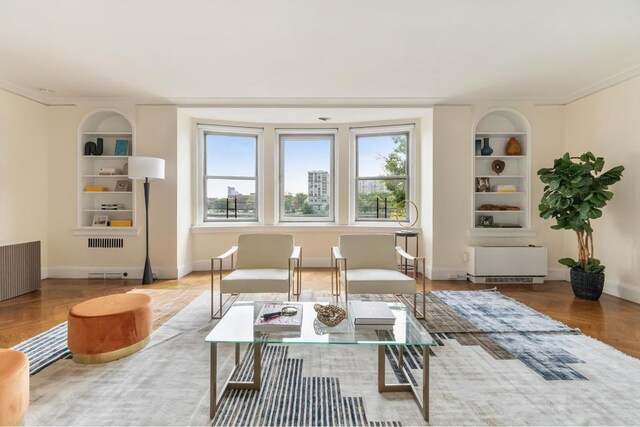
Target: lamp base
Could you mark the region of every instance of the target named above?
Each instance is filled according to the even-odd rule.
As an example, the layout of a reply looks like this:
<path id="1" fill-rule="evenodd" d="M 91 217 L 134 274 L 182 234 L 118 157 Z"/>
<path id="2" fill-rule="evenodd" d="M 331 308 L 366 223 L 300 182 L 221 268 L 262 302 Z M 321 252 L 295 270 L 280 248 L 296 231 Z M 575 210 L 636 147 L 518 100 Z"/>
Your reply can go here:
<path id="1" fill-rule="evenodd" d="M 143 275 L 142 284 L 152 284 L 153 282 L 153 277 L 150 260 L 148 256 L 147 255 L 145 262 L 144 272 Z"/>

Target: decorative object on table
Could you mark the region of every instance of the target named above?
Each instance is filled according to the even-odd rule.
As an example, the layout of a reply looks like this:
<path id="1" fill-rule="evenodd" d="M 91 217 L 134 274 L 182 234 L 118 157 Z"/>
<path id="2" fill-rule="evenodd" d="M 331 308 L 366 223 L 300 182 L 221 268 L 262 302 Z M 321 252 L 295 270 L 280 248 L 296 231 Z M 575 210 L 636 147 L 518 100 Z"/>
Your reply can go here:
<path id="1" fill-rule="evenodd" d="M 116 140 L 115 146 L 114 155 L 119 156 L 128 156 L 129 154 L 129 141 L 127 140 Z"/>
<path id="2" fill-rule="evenodd" d="M 476 180 L 476 192 L 489 192 L 490 190 L 490 179 L 487 177 L 477 177 Z"/>
<path id="3" fill-rule="evenodd" d="M 377 301 L 349 301 L 349 306 L 350 318 L 355 326 L 363 326 L 378 329 L 391 329 L 395 323 L 396 319 L 394 314 L 387 304 L 388 303 Z"/>
<path id="4" fill-rule="evenodd" d="M 475 139 L 475 154 L 476 156 L 480 156 L 481 154 L 482 140 L 480 139 Z"/>
<path id="5" fill-rule="evenodd" d="M 419 211 L 417 205 L 410 200 L 406 199 L 398 203 L 395 211 L 391 214 L 391 218 L 396 219 L 399 225 L 405 228 L 410 228 L 414 226 L 418 221 L 419 217 Z M 415 218 L 410 222 L 407 208 L 407 204 L 413 207 L 415 211 Z"/>
<path id="6" fill-rule="evenodd" d="M 335 305 L 329 304 L 325 305 L 319 304 L 315 304 L 314 309 L 317 313 L 317 319 L 325 325 L 331 327 L 337 326 L 340 322 L 346 318 L 346 314 L 345 310 Z"/>
<path id="7" fill-rule="evenodd" d="M 511 137 L 506 144 L 505 149 L 505 154 L 508 155 L 521 155 L 522 153 L 522 147 L 520 143 L 516 137 Z"/>
<path id="8" fill-rule="evenodd" d="M 97 141 L 96 146 L 95 152 L 91 154 L 93 154 L 99 156 L 103 154 L 104 147 L 103 146 L 103 138 L 97 138 L 96 141 Z"/>
<path id="9" fill-rule="evenodd" d="M 515 192 L 517 191 L 516 186 L 515 184 L 499 184 L 495 186 L 493 190 L 494 192 L 503 193 L 510 193 Z"/>
<path id="10" fill-rule="evenodd" d="M 621 180 L 624 167 L 620 165 L 602 173 L 605 163 L 604 158 L 595 156 L 592 152 L 587 152 L 576 158 L 565 152 L 563 157 L 554 160 L 553 167 L 540 169 L 537 173 L 545 186 L 539 207 L 540 217 L 544 219 L 554 218 L 557 223 L 550 228 L 572 230 L 577 234 L 578 246 L 578 261 L 568 258 L 559 259 L 559 263 L 570 268 L 571 283 L 575 295 L 583 299 L 598 300 L 603 290 L 605 266 L 597 259 L 593 257 L 593 244 L 591 220 L 602 216 L 602 210 L 613 196 L 608 187 Z"/>
<path id="11" fill-rule="evenodd" d="M 284 303 L 286 304 L 276 303 L 265 303 L 259 313 L 254 323 L 254 331 L 261 332 L 299 331 L 300 331 L 302 322 L 303 310 L 302 304 Z"/>
<path id="12" fill-rule="evenodd" d="M 506 166 L 505 162 L 497 159 L 492 162 L 491 169 L 498 175 L 500 175 L 504 170 Z"/>
<path id="13" fill-rule="evenodd" d="M 151 284 L 153 280 L 151 265 L 149 257 L 149 203 L 150 179 L 164 179 L 165 173 L 165 160 L 160 158 L 136 156 L 129 158 L 129 178 L 136 180 L 144 180 L 145 214 L 146 257 L 142 284 Z"/>
<path id="14" fill-rule="evenodd" d="M 482 226 L 493 226 L 494 224 L 493 219 L 494 221 L 494 219 L 492 215 L 483 215 L 479 216 L 479 225 Z"/>
<path id="15" fill-rule="evenodd" d="M 92 225 L 95 227 L 107 227 L 109 218 L 108 215 L 106 215 L 96 214 L 95 216 L 94 214 Z"/>
<path id="16" fill-rule="evenodd" d="M 131 191 L 130 186 L 130 181 L 128 180 L 118 180 L 115 187 L 115 191 L 122 192 Z"/>
<path id="17" fill-rule="evenodd" d="M 492 154 L 493 152 L 493 150 L 490 145 L 490 138 L 486 137 L 487 138 L 483 138 L 483 144 L 484 144 L 481 150 L 481 155 L 484 156 L 488 156 Z"/>
<path id="18" fill-rule="evenodd" d="M 520 211 L 520 208 L 517 206 L 506 205 L 486 204 L 482 204 L 478 209 L 478 210 L 483 211 Z"/>

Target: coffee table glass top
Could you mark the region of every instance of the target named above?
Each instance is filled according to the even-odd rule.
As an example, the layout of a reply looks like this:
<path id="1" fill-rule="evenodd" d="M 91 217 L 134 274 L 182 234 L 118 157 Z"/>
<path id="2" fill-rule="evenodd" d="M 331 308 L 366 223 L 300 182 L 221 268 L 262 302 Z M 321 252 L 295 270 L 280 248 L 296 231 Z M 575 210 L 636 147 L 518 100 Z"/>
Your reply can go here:
<path id="1" fill-rule="evenodd" d="M 224 316 L 215 326 L 205 339 L 208 343 L 249 343 L 272 344 L 280 343 L 293 344 L 334 344 L 405 345 L 435 345 L 436 343 L 425 329 L 413 315 L 411 310 L 401 303 L 387 303 L 396 318 L 393 329 L 382 329 L 378 330 L 367 327 L 354 326 L 349 317 L 334 327 L 329 327 L 317 320 L 314 308 L 315 302 L 295 302 L 289 303 L 303 305 L 301 331 L 256 332 L 253 328 L 254 323 L 262 307 L 267 302 L 249 301 L 237 301 L 228 310 Z M 338 305 L 345 309 L 344 303 Z M 290 304 L 283 301 L 281 304 Z"/>

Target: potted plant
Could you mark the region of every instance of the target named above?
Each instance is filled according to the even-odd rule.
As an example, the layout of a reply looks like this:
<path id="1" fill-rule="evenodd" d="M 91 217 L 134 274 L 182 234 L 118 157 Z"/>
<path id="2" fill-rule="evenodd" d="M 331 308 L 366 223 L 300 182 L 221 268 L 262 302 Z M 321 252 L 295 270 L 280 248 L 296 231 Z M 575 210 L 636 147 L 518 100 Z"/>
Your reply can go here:
<path id="1" fill-rule="evenodd" d="M 575 295 L 581 298 L 592 300 L 598 300 L 604 287 L 604 265 L 594 257 L 593 230 L 591 221 L 602 216 L 602 208 L 613 198 L 613 193 L 608 191 L 608 187 L 622 179 L 623 166 L 617 166 L 601 174 L 605 163 L 603 157 L 595 157 L 590 151 L 574 158 L 568 153 L 554 161 L 553 167 L 540 169 L 537 173 L 545 186 L 539 209 L 541 218 L 554 218 L 557 223 L 550 228 L 572 230 L 576 233 L 578 246 L 578 259 L 562 258 L 559 263 L 570 268 L 571 283 Z"/>

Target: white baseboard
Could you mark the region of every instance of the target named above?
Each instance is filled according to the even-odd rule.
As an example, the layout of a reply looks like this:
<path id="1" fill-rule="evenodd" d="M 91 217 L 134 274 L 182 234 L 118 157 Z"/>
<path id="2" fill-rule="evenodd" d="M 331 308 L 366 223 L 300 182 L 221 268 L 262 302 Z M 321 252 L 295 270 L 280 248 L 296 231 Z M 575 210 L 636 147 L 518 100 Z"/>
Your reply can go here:
<path id="1" fill-rule="evenodd" d="M 114 274 L 127 273 L 126 279 L 141 279 L 143 275 L 144 266 L 94 266 L 90 267 L 82 266 L 50 266 L 48 269 L 48 278 L 73 279 L 86 279 L 90 273 L 107 273 Z M 166 280 L 178 278 L 178 269 L 170 267 L 152 267 L 153 272 L 160 279 Z"/>
<path id="2" fill-rule="evenodd" d="M 48 268 L 42 268 L 41 266 L 41 280 L 48 278 Z"/>
<path id="3" fill-rule="evenodd" d="M 180 278 L 194 271 L 193 263 L 189 263 L 178 266 L 177 273 L 177 277 Z"/>
<path id="4" fill-rule="evenodd" d="M 640 304 L 640 286 L 634 286 L 624 283 L 620 282 L 610 281 L 605 279 L 604 293 L 630 301 Z"/>
<path id="5" fill-rule="evenodd" d="M 427 277 L 431 280 L 467 280 L 467 274 L 465 270 L 449 269 L 446 268 L 440 269 L 427 268 Z"/>

